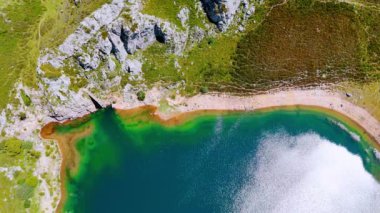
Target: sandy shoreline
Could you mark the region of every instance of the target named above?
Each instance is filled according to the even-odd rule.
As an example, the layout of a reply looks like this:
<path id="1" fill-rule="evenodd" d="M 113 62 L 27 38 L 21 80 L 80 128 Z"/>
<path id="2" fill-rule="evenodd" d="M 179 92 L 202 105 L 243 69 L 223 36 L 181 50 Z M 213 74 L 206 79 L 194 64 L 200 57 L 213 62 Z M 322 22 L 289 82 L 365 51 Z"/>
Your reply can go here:
<path id="1" fill-rule="evenodd" d="M 173 106 L 173 110 L 166 112 L 161 112 L 157 110 L 156 113 L 161 119 L 168 120 L 176 116 L 187 112 L 203 110 L 227 110 L 248 111 L 252 111 L 269 108 L 296 106 L 306 106 L 324 108 L 328 110 L 334 111 L 347 117 L 361 127 L 380 145 L 380 122 L 364 109 L 350 102 L 348 97 L 344 94 L 326 90 L 313 89 L 311 90 L 296 90 L 282 91 L 259 95 L 248 96 L 242 97 L 225 94 L 208 94 L 198 95 L 188 98 L 181 97 L 174 100 L 168 99 L 169 105 Z M 125 110 L 140 106 L 121 103 L 122 104 L 117 103 L 112 105 L 115 109 Z M 153 102 L 144 104 L 159 105 Z M 149 93 L 146 95 L 155 95 Z"/>

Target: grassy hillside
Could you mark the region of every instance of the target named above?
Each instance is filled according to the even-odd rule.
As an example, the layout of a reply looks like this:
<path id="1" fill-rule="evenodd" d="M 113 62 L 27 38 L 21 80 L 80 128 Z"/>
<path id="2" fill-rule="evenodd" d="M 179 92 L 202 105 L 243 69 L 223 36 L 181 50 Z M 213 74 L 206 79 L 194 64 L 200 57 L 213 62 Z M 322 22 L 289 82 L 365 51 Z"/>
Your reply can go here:
<path id="1" fill-rule="evenodd" d="M 35 65 L 37 58 L 36 52 L 32 50 L 35 47 L 31 47 L 33 43 L 35 29 L 41 16 L 44 11 L 43 5 L 37 0 L 25 0 L 18 3 L 11 3 L 2 10 L 3 16 L 0 16 L 0 93 L 0 109 L 6 105 L 8 101 L 8 96 L 14 84 L 24 70 L 28 67 L 32 67 Z"/>
<path id="2" fill-rule="evenodd" d="M 321 83 L 333 83 L 347 81 L 365 82 L 377 79 L 375 64 L 379 63 L 376 53 L 379 40 L 377 32 L 370 32 L 376 30 L 374 26 L 369 26 L 369 17 L 362 18 L 366 10 L 356 8 L 351 4 L 330 2 L 325 3 L 309 0 L 294 0 L 282 6 L 273 8 L 263 22 L 256 30 L 249 32 L 239 44 L 236 54 L 236 66 L 233 74 L 234 80 L 245 87 L 261 90 L 284 86 L 304 86 L 317 85 Z M 378 12 L 370 11 L 371 15 Z"/>

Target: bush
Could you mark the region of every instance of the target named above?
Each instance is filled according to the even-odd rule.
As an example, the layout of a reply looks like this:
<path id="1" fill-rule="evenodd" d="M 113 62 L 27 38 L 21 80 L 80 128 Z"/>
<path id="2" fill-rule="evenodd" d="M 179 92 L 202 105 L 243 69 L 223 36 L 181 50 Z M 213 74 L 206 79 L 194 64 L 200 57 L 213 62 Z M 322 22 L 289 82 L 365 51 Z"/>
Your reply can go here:
<path id="1" fill-rule="evenodd" d="M 35 159 L 39 159 L 41 155 L 41 153 L 40 152 L 35 150 L 31 150 L 30 152 L 31 156 L 35 158 Z"/>
<path id="2" fill-rule="evenodd" d="M 32 177 L 28 177 L 25 182 L 28 186 L 33 187 L 33 188 L 37 186 L 38 182 L 38 178 L 34 176 L 30 176 Z"/>
<path id="3" fill-rule="evenodd" d="M 19 115 L 19 119 L 21 120 L 25 120 L 26 118 L 26 114 L 23 112 L 22 111 Z"/>
<path id="4" fill-rule="evenodd" d="M 214 44 L 216 42 L 215 38 L 211 37 L 209 37 L 208 40 L 207 44 L 208 43 L 210 45 Z"/>
<path id="5" fill-rule="evenodd" d="M 31 204 L 31 202 L 28 198 L 28 200 L 25 200 L 24 203 L 24 208 L 30 208 Z"/>
<path id="6" fill-rule="evenodd" d="M 146 92 L 141 91 L 137 92 L 137 99 L 140 101 L 144 101 L 145 99 L 145 93 Z"/>
<path id="7" fill-rule="evenodd" d="M 202 87 L 201 86 L 200 91 L 203 95 L 204 94 L 208 92 L 208 87 L 204 87 L 206 86 Z"/>
<path id="8" fill-rule="evenodd" d="M 15 156 L 21 153 L 22 149 L 21 147 L 22 145 L 22 141 L 15 139 L 10 139 L 5 141 L 5 147 L 8 154 L 12 156 Z"/>

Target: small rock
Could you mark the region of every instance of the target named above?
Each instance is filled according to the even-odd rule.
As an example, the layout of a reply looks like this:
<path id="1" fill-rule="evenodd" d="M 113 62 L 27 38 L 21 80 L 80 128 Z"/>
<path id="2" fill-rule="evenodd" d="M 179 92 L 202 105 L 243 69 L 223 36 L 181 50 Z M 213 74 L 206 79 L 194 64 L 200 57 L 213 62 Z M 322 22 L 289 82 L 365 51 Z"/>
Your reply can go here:
<path id="1" fill-rule="evenodd" d="M 183 7 L 177 15 L 178 19 L 179 18 L 182 25 L 183 26 L 185 27 L 187 22 L 188 22 L 189 16 L 189 12 L 190 12 L 188 8 L 185 7 L 184 9 Z"/>
<path id="2" fill-rule="evenodd" d="M 116 67 L 116 65 L 112 58 L 109 58 L 108 60 L 107 67 L 110 71 L 114 71 Z"/>

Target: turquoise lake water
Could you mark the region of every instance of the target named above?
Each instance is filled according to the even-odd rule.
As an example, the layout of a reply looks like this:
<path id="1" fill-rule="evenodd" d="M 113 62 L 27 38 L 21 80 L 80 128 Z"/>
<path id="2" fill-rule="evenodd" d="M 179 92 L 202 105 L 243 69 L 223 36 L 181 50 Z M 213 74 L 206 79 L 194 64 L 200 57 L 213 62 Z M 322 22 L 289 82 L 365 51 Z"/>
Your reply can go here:
<path id="1" fill-rule="evenodd" d="M 121 120 L 113 109 L 108 108 L 92 115 L 91 122 L 95 127 L 92 134 L 78 141 L 77 148 L 81 156 L 79 172 L 68 177 L 66 185 L 68 198 L 64 206 L 64 211 L 81 212 L 190 212 L 357 212 L 380 212 L 380 185 L 377 180 L 380 162 L 376 158 L 372 147 L 366 141 L 356 141 L 355 137 L 334 122 L 326 115 L 305 110 L 278 110 L 260 113 L 235 113 L 224 115 L 201 115 L 178 126 L 164 126 L 155 122 Z"/>

